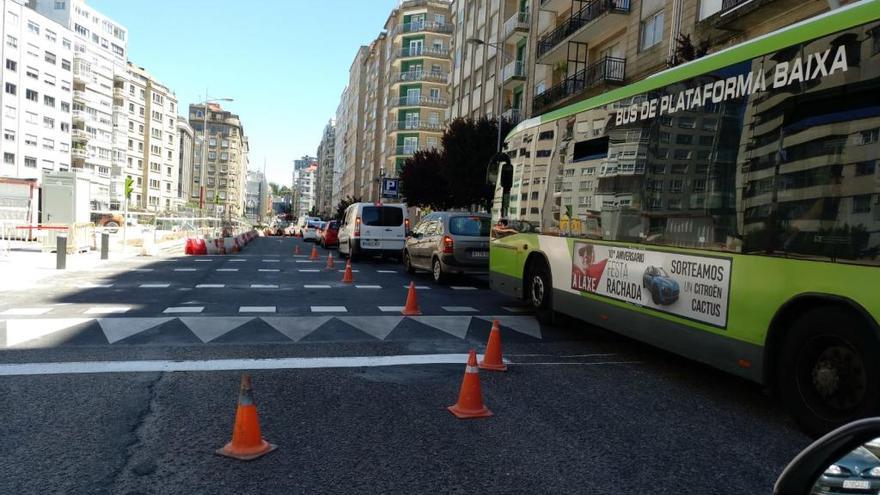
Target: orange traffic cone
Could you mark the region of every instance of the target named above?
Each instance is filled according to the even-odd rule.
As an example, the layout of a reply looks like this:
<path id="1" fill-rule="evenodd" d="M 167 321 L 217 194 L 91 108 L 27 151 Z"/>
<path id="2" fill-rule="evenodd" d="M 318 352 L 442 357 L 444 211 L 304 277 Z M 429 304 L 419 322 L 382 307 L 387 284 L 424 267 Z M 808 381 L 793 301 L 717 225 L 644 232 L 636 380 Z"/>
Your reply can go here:
<path id="1" fill-rule="evenodd" d="M 245 461 L 255 459 L 276 449 L 276 445 L 268 443 L 262 438 L 256 406 L 253 400 L 250 375 L 244 374 L 241 379 L 240 391 L 233 433 L 232 440 L 222 448 L 217 450 L 217 454 Z"/>
<path id="2" fill-rule="evenodd" d="M 422 314 L 419 307 L 417 297 L 416 289 L 414 284 L 411 280 L 411 282 L 408 289 L 408 293 L 406 303 L 404 308 L 401 312 L 402 315 L 407 316 L 417 316 Z"/>
<path id="3" fill-rule="evenodd" d="M 300 255 L 300 246 L 298 245 L 296 245 L 294 251 L 294 255 Z"/>
<path id="4" fill-rule="evenodd" d="M 353 283 L 354 281 L 353 274 L 350 261 L 349 260 L 346 264 L 346 269 L 345 267 L 344 275 L 342 281 L 344 283 Z"/>
<path id="5" fill-rule="evenodd" d="M 312 249 L 309 259 L 313 261 L 315 261 L 319 260 L 319 255 L 316 246 L 313 246 Z"/>
<path id="6" fill-rule="evenodd" d="M 500 330 L 498 320 L 493 320 L 493 324 L 490 333 L 485 353 L 482 360 L 479 363 L 479 368 L 494 371 L 506 371 L 507 367 L 504 363 L 502 357 L 502 350 Z"/>
<path id="7" fill-rule="evenodd" d="M 334 262 L 332 254 L 333 253 L 329 254 L 328 255 L 326 269 L 334 269 Z"/>
<path id="8" fill-rule="evenodd" d="M 462 383 L 458 400 L 456 404 L 447 408 L 450 412 L 460 419 L 479 418 L 492 416 L 493 414 L 483 403 L 477 365 L 476 354 L 475 350 L 471 349 L 469 355 L 464 377 Z"/>

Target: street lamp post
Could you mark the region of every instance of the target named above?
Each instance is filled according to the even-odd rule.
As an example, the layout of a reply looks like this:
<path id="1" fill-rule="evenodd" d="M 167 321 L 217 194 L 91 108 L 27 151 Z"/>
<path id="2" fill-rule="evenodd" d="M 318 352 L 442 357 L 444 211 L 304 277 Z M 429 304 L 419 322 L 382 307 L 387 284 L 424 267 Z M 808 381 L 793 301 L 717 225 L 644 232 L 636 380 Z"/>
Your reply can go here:
<path id="1" fill-rule="evenodd" d="M 235 100 L 232 98 L 210 98 L 206 92 L 204 101 L 200 103 L 203 107 L 203 132 L 202 155 L 200 171 L 200 204 L 201 202 L 201 198 L 205 197 L 205 178 L 207 165 L 208 143 L 208 129 L 207 125 L 208 119 L 208 103 L 225 102 L 231 102 Z M 202 216 L 204 220 L 205 209 L 202 207 Z M 215 212 L 216 210 L 216 203 L 215 205 Z"/>
<path id="2" fill-rule="evenodd" d="M 501 154 L 502 148 L 502 127 L 503 95 L 503 76 L 504 64 L 507 58 L 507 54 L 502 44 L 487 42 L 481 39 L 472 37 L 466 39 L 465 42 L 478 46 L 483 45 L 495 48 L 500 54 L 500 58 L 501 62 L 499 71 L 495 74 L 497 85 L 496 99 L 498 100 L 498 112 L 496 118 L 497 128 L 498 132 L 497 137 L 497 153 Z"/>

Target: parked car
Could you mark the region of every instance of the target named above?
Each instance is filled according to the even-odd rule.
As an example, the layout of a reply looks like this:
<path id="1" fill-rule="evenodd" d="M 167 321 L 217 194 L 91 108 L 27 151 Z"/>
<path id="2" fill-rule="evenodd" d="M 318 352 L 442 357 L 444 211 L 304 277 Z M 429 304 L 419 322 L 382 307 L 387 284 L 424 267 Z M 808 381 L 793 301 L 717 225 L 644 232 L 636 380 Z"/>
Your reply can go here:
<path id="1" fill-rule="evenodd" d="M 429 270 L 436 282 L 444 282 L 451 274 L 488 274 L 489 262 L 489 237 L 491 226 L 490 215 L 479 213 L 445 212 L 436 212 L 428 215 L 420 221 L 406 241 L 403 254 L 403 262 L 407 272 L 412 273 L 417 269 Z"/>
<path id="2" fill-rule="evenodd" d="M 837 462 L 828 467 L 815 483 L 812 493 L 825 495 L 830 494 L 872 493 L 880 492 L 880 459 L 864 447 L 858 447 Z"/>
<path id="3" fill-rule="evenodd" d="M 309 241 L 309 240 L 317 242 L 317 230 L 321 227 L 322 222 L 319 218 L 315 217 L 308 217 L 310 218 L 301 229 L 302 237 L 303 241 Z"/>
<path id="4" fill-rule="evenodd" d="M 328 222 L 327 221 L 325 226 L 321 231 L 319 242 L 320 245 L 325 248 L 334 247 L 339 245 L 338 234 L 339 222 L 335 220 L 332 220 Z"/>
<path id="5" fill-rule="evenodd" d="M 318 222 L 322 220 L 318 217 L 307 216 L 303 216 L 298 218 L 297 222 L 293 226 L 293 235 L 298 235 L 302 236 L 304 234 L 305 230 L 310 222 Z"/>
<path id="6" fill-rule="evenodd" d="M 670 305 L 677 301 L 679 296 L 679 286 L 678 282 L 671 278 L 663 268 L 658 266 L 649 266 L 645 271 L 643 275 L 643 287 L 647 288 L 651 294 L 653 302 L 660 305 Z"/>
<path id="7" fill-rule="evenodd" d="M 350 205 L 346 210 L 338 232 L 338 243 L 340 255 L 353 259 L 362 255 L 378 255 L 399 257 L 403 249 L 406 236 L 409 230 L 409 221 L 405 204 L 379 204 L 362 202 Z"/>

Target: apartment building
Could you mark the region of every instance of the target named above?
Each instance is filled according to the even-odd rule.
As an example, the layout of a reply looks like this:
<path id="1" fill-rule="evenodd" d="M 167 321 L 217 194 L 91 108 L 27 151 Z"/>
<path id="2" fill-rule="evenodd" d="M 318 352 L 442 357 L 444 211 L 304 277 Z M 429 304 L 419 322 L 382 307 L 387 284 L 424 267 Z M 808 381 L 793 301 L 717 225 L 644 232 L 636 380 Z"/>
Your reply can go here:
<path id="1" fill-rule="evenodd" d="M 391 13 L 384 27 L 387 32 L 385 89 L 383 101 L 387 103 L 385 132 L 387 136 L 384 145 L 385 173 L 390 176 L 397 176 L 405 160 L 419 150 L 439 147 L 449 102 L 450 45 L 453 33 L 453 25 L 450 21 L 450 4 L 448 0 L 404 0 Z"/>
<path id="2" fill-rule="evenodd" d="M 332 216 L 336 203 L 332 203 L 332 198 L 335 158 L 335 122 L 332 118 L 324 128 L 321 141 L 317 150 L 317 172 L 315 190 L 315 203 L 320 215 L 326 218 Z"/>
<path id="3" fill-rule="evenodd" d="M 347 86 L 343 91 L 337 108 L 335 121 L 336 125 L 335 131 L 333 177 L 331 201 L 332 205 L 337 205 L 341 199 L 345 197 L 342 190 L 342 179 L 345 168 L 345 155 L 344 151 L 348 146 L 345 141 L 348 124 L 348 112 L 349 90 Z"/>
<path id="4" fill-rule="evenodd" d="M 451 7 L 452 19 L 455 29 L 453 40 L 453 64 L 451 82 L 451 100 L 449 116 L 453 118 L 464 117 L 476 118 L 486 116 L 492 118 L 500 112 L 505 119 L 516 124 L 522 117 L 528 65 L 528 41 L 531 24 L 530 2 L 526 0 L 454 0 Z"/>
<path id="5" fill-rule="evenodd" d="M 244 214 L 247 219 L 254 223 L 259 223 L 263 222 L 269 208 L 270 196 L 269 185 L 264 172 L 248 170 L 247 174 L 245 207 Z"/>
<path id="6" fill-rule="evenodd" d="M 338 135 L 341 139 L 342 145 L 339 149 L 341 170 L 340 193 L 342 197 L 354 196 L 361 197 L 360 189 L 362 170 L 363 137 L 365 97 L 366 93 L 365 85 L 366 81 L 364 68 L 369 52 L 368 46 L 360 46 L 349 70 L 349 83 L 345 92 L 340 106 L 343 110 L 342 114 L 337 113 L 337 123 L 341 123 Z"/>
<path id="7" fill-rule="evenodd" d="M 192 195 L 192 181 L 194 150 L 195 141 L 193 129 L 188 123 L 185 117 L 177 116 L 178 159 L 178 197 L 184 204 L 191 201 Z"/>
<path id="8" fill-rule="evenodd" d="M 189 124 L 193 129 L 196 136 L 191 194 L 194 200 L 199 201 L 200 195 L 203 199 L 208 213 L 236 218 L 243 214 L 244 208 L 247 164 L 248 142 L 239 116 L 222 108 L 218 103 L 190 104 L 189 109 Z"/>
<path id="9" fill-rule="evenodd" d="M 139 209 L 149 211 L 175 211 L 180 204 L 178 192 L 180 158 L 178 153 L 177 102 L 175 94 L 143 68 L 129 62 L 126 77 L 116 77 L 114 81 L 114 99 L 126 105 L 128 130 L 127 151 L 128 155 L 124 170 L 126 177 L 132 177 L 136 186 L 129 201 L 129 209 Z"/>
<path id="10" fill-rule="evenodd" d="M 3 130 L 3 138 L 0 142 L 0 152 L 4 156 L 0 166 L 0 177 L 42 180 L 43 172 L 69 171 L 71 162 L 71 134 L 73 35 L 70 30 L 26 7 L 21 0 L 3 0 L 2 49 L 4 64 L 2 75 L 3 90 L 0 94 L 0 124 Z M 84 137 L 77 134 L 78 141 Z"/>
<path id="11" fill-rule="evenodd" d="M 308 215 L 315 206 L 318 163 L 315 157 L 304 156 L 301 160 L 295 160 L 293 175 L 293 201 L 292 212 L 295 216 L 300 217 Z"/>
<path id="12" fill-rule="evenodd" d="M 364 68 L 365 74 L 365 88 L 366 92 L 364 106 L 363 151 L 361 157 L 361 168 L 359 190 L 358 195 L 365 201 L 378 201 L 380 194 L 378 178 L 384 173 L 385 161 L 384 152 L 387 119 L 385 114 L 386 104 L 385 96 L 387 51 L 386 46 L 388 38 L 386 33 L 381 33 L 369 46 Z"/>
<path id="13" fill-rule="evenodd" d="M 42 15 L 64 26 L 73 32 L 72 46 L 73 50 L 73 82 L 72 125 L 71 170 L 95 176 L 103 182 L 100 190 L 91 197 L 93 209 L 120 209 L 123 200 L 125 175 L 123 171 L 127 164 L 127 112 L 120 99 L 114 99 L 114 79 L 126 79 L 127 31 L 125 27 L 92 8 L 83 0 L 29 0 L 28 5 Z"/>

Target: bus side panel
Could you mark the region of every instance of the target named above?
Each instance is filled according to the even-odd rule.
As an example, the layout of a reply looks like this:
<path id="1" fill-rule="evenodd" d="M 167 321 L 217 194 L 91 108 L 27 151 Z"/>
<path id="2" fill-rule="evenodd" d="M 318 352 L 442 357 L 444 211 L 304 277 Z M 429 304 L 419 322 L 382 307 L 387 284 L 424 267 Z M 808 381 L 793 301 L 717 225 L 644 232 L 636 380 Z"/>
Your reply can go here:
<path id="1" fill-rule="evenodd" d="M 494 238 L 490 244 L 490 258 L 489 262 L 490 272 L 490 286 L 494 290 L 512 297 L 522 298 L 523 290 L 522 285 L 525 259 L 529 249 L 536 249 L 538 245 L 538 236 L 534 234 L 514 234 L 506 237 Z"/>

